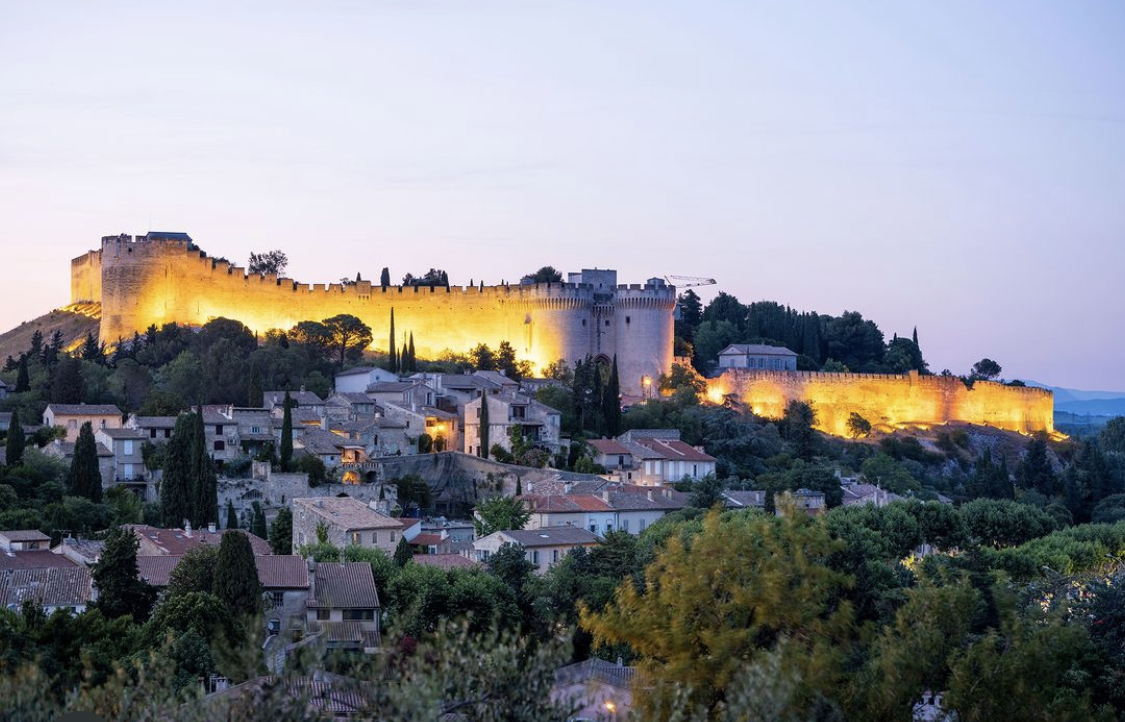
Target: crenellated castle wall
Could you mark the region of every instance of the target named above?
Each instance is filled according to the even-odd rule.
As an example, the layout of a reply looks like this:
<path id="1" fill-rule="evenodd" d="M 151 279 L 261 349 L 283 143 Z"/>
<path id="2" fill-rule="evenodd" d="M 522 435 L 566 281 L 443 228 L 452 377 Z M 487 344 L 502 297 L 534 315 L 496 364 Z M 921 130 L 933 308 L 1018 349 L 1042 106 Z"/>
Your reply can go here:
<path id="1" fill-rule="evenodd" d="M 788 402 L 796 400 L 812 403 L 817 416 L 817 429 L 842 437 L 847 434 L 847 420 L 854 411 L 875 425 L 888 427 L 929 426 L 955 422 L 985 425 L 1027 434 L 1042 431 L 1053 433 L 1053 394 L 1048 390 L 1031 387 L 1013 387 L 994 382 L 977 381 L 970 390 L 958 377 L 920 376 L 915 372 L 905 375 L 729 370 L 718 378 L 709 380 L 708 396 L 715 401 L 734 394 L 758 415 L 780 419 Z"/>
<path id="2" fill-rule="evenodd" d="M 610 286 L 601 284 L 568 283 L 450 288 L 379 286 L 363 280 L 356 284 L 305 284 L 272 275 L 247 275 L 245 268 L 212 258 L 184 240 L 113 236 L 103 238 L 102 248 L 72 261 L 72 301 L 101 299 L 101 338 L 110 343 L 167 322 L 199 326 L 216 317 L 236 318 L 258 334 L 274 328 L 288 329 L 304 320 L 319 320 L 344 313 L 357 316 L 373 329 L 373 349 L 385 351 L 389 346 L 389 318 L 393 307 L 398 348 L 412 331 L 418 356 L 432 359 L 445 351 L 466 352 L 482 342 L 495 349 L 503 340 L 511 343 L 520 358 L 530 361 L 541 370 L 554 360 L 565 359 L 572 364 L 588 355 L 617 356 L 623 392 L 640 393 L 643 376 L 656 377 L 671 368 L 675 288 L 660 284 Z"/>

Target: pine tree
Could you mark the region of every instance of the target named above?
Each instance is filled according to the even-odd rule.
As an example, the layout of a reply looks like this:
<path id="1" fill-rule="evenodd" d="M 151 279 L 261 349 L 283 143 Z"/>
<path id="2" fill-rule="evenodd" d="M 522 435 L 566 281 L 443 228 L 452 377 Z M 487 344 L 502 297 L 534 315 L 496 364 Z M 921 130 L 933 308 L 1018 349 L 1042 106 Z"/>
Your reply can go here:
<path id="1" fill-rule="evenodd" d="M 80 357 L 84 360 L 90 361 L 101 364 L 105 363 L 105 348 L 104 344 L 99 344 L 98 340 L 93 331 L 87 332 L 87 334 L 80 352 Z"/>
<path id="2" fill-rule="evenodd" d="M 258 501 L 254 501 L 252 506 L 253 510 L 252 517 L 251 533 L 260 538 L 266 539 L 268 535 L 267 524 L 265 513 L 261 505 Z"/>
<path id="3" fill-rule="evenodd" d="M 41 356 L 43 347 L 43 336 L 41 331 L 37 329 L 33 332 L 30 349 L 28 355 L 34 358 L 38 358 Z"/>
<path id="4" fill-rule="evenodd" d="M 160 489 L 161 520 L 164 526 L 168 528 L 180 527 L 190 518 L 191 460 L 194 432 L 194 420 L 192 414 L 181 414 L 177 419 L 173 433 L 167 445 Z"/>
<path id="5" fill-rule="evenodd" d="M 619 434 L 622 421 L 620 394 L 620 386 L 616 354 L 613 359 L 609 380 L 603 392 L 603 398 L 602 413 L 605 425 L 605 435 L 612 438 Z"/>
<path id="6" fill-rule="evenodd" d="M 282 472 L 289 472 L 291 469 L 293 453 L 293 446 L 292 403 L 290 395 L 288 390 L 286 390 L 283 401 L 283 420 L 281 434 L 279 454 L 279 459 L 280 467 Z"/>
<path id="7" fill-rule="evenodd" d="M 380 278 L 380 286 L 383 288 L 388 288 L 391 284 L 390 279 L 389 268 L 385 267 L 382 270 Z"/>
<path id="8" fill-rule="evenodd" d="M 281 555 L 288 555 L 292 553 L 292 510 L 288 507 L 283 507 L 278 513 L 269 530 L 269 543 L 274 554 Z"/>
<path id="9" fill-rule="evenodd" d="M 74 449 L 74 453 L 67 480 L 68 494 L 84 497 L 96 503 L 102 503 L 102 479 L 98 464 L 97 449 L 90 421 L 86 422 L 81 427 Z"/>
<path id="10" fill-rule="evenodd" d="M 6 466 L 11 467 L 17 466 L 21 464 L 26 442 L 25 435 L 19 417 L 18 409 L 12 412 L 5 450 L 5 462 Z"/>
<path id="11" fill-rule="evenodd" d="M 393 560 L 398 567 L 405 567 L 407 563 L 411 562 L 413 558 L 413 552 L 411 546 L 404 536 L 400 538 L 393 555 Z"/>
<path id="12" fill-rule="evenodd" d="M 239 526 L 237 514 L 234 508 L 232 501 L 228 499 L 226 511 L 226 529 L 237 529 Z"/>
<path id="13" fill-rule="evenodd" d="M 27 356 L 24 354 L 20 356 L 17 373 L 17 378 L 15 386 L 15 393 L 21 393 L 26 392 L 30 390 L 30 383 L 27 362 Z"/>
<path id="14" fill-rule="evenodd" d="M 261 598 L 261 587 L 258 577 L 252 547 L 248 537 L 240 531 L 230 531 L 223 534 L 215 566 L 213 593 L 227 604 L 230 610 L 237 615 L 253 615 L 259 610 Z"/>
<path id="15" fill-rule="evenodd" d="M 198 406 L 195 417 L 191 456 L 190 507 L 190 517 L 197 528 L 203 528 L 209 524 L 218 522 L 217 479 L 213 461 L 208 453 L 202 406 Z"/>
<path id="16" fill-rule="evenodd" d="M 390 340 L 388 368 L 391 372 L 396 373 L 399 371 L 399 363 L 396 351 L 396 340 L 395 327 L 394 310 L 392 306 L 390 313 Z"/>
<path id="17" fill-rule="evenodd" d="M 98 561 L 90 570 L 98 592 L 98 598 L 92 605 L 109 618 L 117 618 L 130 614 L 135 622 L 144 622 L 148 617 L 156 596 L 154 588 L 138 577 L 137 552 L 140 542 L 131 528 L 124 526 L 113 526 L 107 531 L 103 549 Z"/>
<path id="18" fill-rule="evenodd" d="M 479 441 L 478 456 L 485 458 L 489 458 L 490 438 L 490 423 L 489 416 L 488 391 L 483 391 L 481 398 L 481 406 L 479 420 Z"/>

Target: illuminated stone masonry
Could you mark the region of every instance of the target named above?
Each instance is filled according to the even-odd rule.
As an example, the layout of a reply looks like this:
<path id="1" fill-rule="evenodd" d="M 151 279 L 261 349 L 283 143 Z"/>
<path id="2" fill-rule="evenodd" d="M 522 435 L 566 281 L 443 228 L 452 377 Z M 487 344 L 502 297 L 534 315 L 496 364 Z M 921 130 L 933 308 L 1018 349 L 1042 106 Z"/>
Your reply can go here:
<path id="1" fill-rule="evenodd" d="M 413 332 L 418 357 L 435 358 L 445 351 L 464 353 L 482 342 L 495 349 L 502 341 L 509 341 L 521 360 L 530 361 L 538 372 L 560 358 L 573 364 L 588 355 L 608 361 L 617 355 L 622 392 L 640 395 L 644 378 L 654 379 L 671 369 L 676 288 L 655 277 L 644 284 L 618 285 L 616 270 L 587 270 L 570 274 L 567 283 L 458 287 L 382 287 L 365 280 L 352 284 L 305 284 L 271 274 L 250 276 L 243 268 L 207 255 L 184 233 L 153 233 L 135 237 L 125 235 L 103 237 L 99 248 L 71 261 L 72 303 L 101 303 L 100 337 L 109 344 L 145 331 L 151 324 L 177 323 L 197 327 L 218 316 L 239 320 L 259 335 L 270 329 L 287 329 L 304 320 L 319 320 L 343 313 L 357 316 L 373 329 L 373 350 L 387 351 L 391 311 L 393 307 L 396 333 L 403 339 Z"/>
<path id="2" fill-rule="evenodd" d="M 978 424 L 1028 434 L 1042 431 L 1053 434 L 1053 394 L 1048 390 L 1030 387 L 1014 387 L 994 382 L 977 381 L 970 390 L 958 377 L 921 376 L 915 371 L 907 375 L 731 370 L 709 381 L 708 397 L 717 403 L 729 395 L 736 395 L 741 402 L 750 406 L 755 414 L 770 418 L 781 418 L 789 401 L 796 400 L 812 403 L 817 415 L 817 428 L 830 434 L 846 436 L 849 416 L 855 412 L 876 426 L 885 428 L 928 427 L 950 423 Z"/>

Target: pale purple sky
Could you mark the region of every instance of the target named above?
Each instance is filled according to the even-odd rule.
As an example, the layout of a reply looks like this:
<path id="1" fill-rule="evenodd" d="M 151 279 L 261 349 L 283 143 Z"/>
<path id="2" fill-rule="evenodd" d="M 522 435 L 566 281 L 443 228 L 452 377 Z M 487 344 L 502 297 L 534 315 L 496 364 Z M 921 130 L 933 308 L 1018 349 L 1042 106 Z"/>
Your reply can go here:
<path id="1" fill-rule="evenodd" d="M 391 269 L 394 278 L 442 266 L 455 282 L 512 280 L 543 265 L 616 267 L 625 283 L 667 273 L 710 276 L 745 302 L 767 299 L 818 312 L 862 311 L 889 335 L 918 327 L 923 350 L 933 369 L 963 372 L 984 355 L 1000 361 L 1007 376 L 1081 388 L 1125 388 L 1125 5 L 1115 0 L 756 2 L 365 0 L 356 2 L 14 3 L 0 4 L 0 329 L 69 302 L 68 262 L 109 233 L 186 230 L 207 252 L 242 262 L 252 250 L 282 248 L 291 256 L 290 275 L 309 283 Z"/>

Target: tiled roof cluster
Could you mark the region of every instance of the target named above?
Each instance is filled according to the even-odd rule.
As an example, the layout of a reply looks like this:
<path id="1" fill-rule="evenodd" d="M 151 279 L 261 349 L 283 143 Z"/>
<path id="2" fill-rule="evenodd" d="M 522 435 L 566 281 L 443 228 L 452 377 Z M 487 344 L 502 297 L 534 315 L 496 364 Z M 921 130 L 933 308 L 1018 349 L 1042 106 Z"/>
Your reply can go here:
<path id="1" fill-rule="evenodd" d="M 142 524 L 125 525 L 133 530 L 142 540 L 142 555 L 144 551 L 144 545 L 149 544 L 155 546 L 159 555 L 182 555 L 191 549 L 204 544 L 219 545 L 225 533 L 240 533 L 247 535 L 255 555 L 271 555 L 272 550 L 268 542 L 245 530 L 223 530 L 212 532 L 205 530 L 192 530 L 189 537 L 187 530 L 179 529 L 164 529 Z"/>
<path id="2" fill-rule="evenodd" d="M 371 565 L 365 562 L 323 562 L 317 564 L 314 571 L 314 589 L 307 603 L 310 608 L 355 608 L 366 609 L 380 607 L 372 571 Z"/>
<path id="3" fill-rule="evenodd" d="M 7 608 L 18 609 L 24 602 L 29 600 L 47 606 L 79 606 L 87 604 L 93 598 L 93 581 L 89 570 L 82 566 L 73 566 L 66 568 L 51 568 L 23 569 L 0 571 L 0 604 Z"/>
<path id="4" fill-rule="evenodd" d="M 362 501 L 349 497 L 293 498 L 294 511 L 303 511 L 310 512 L 322 518 L 327 522 L 346 530 L 399 529 L 403 524 L 398 520 L 375 511 Z"/>

